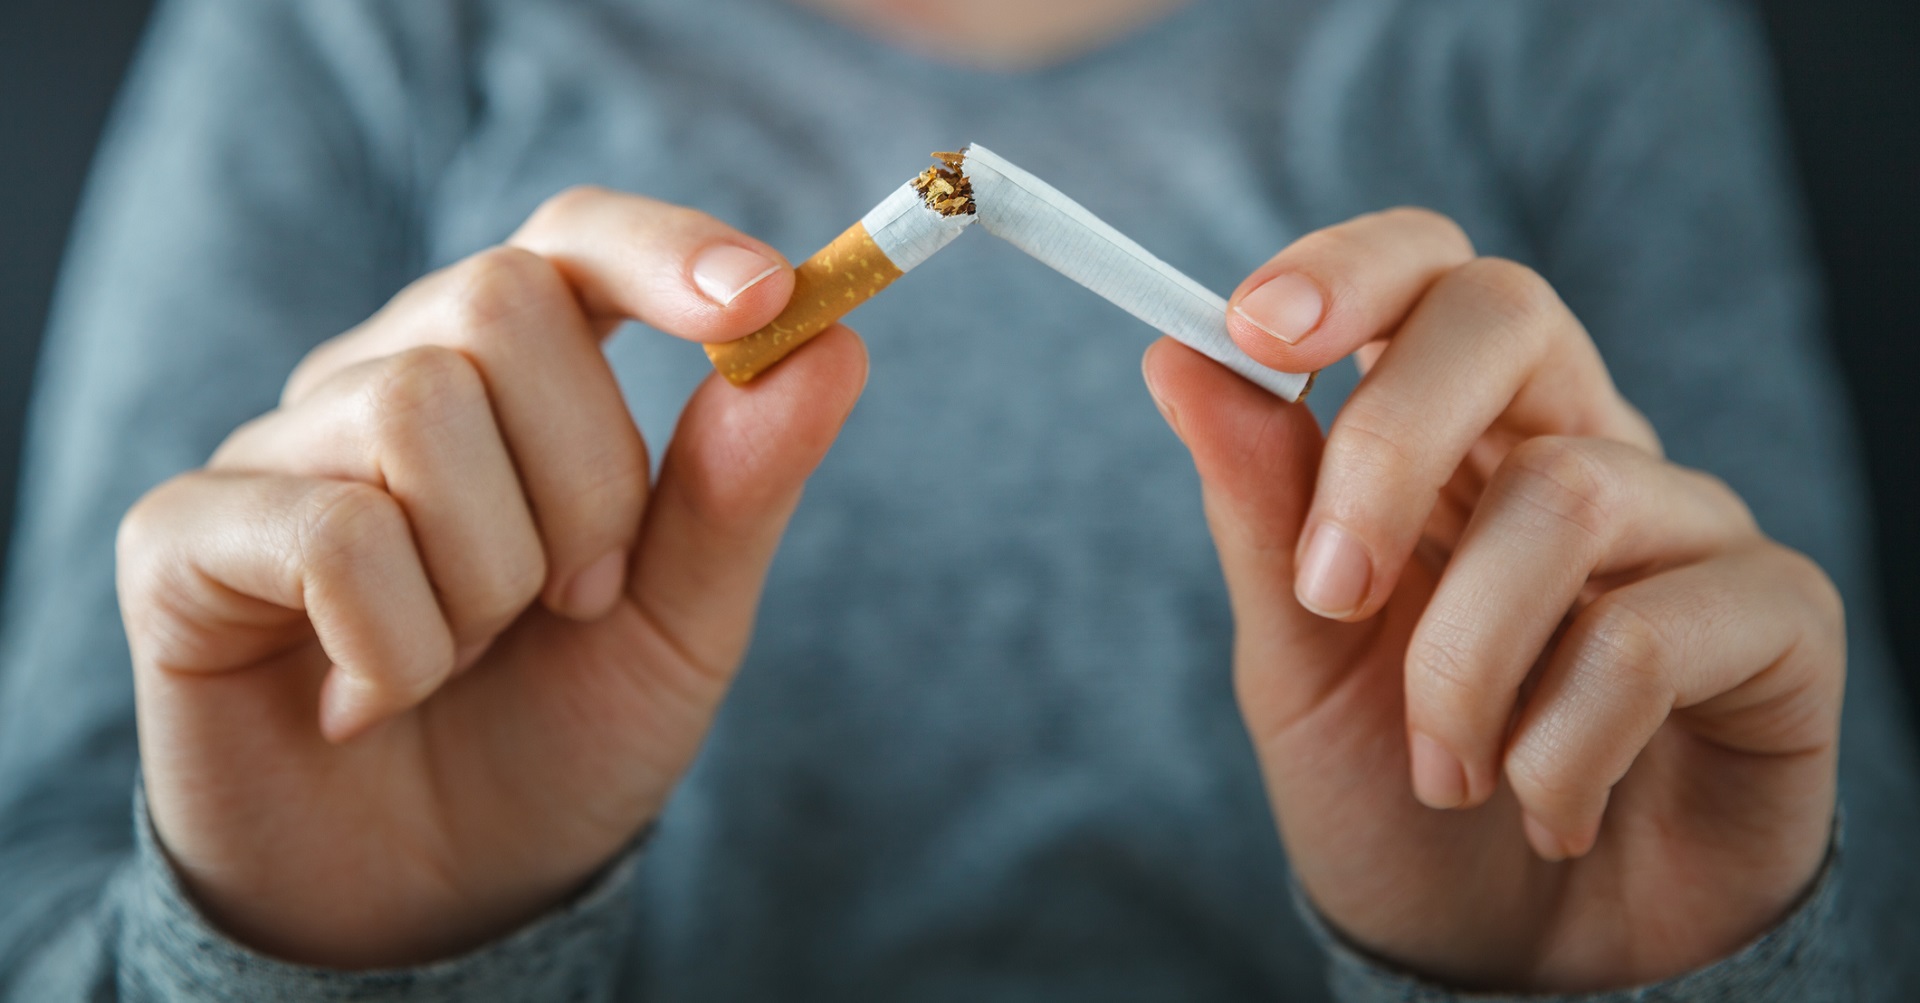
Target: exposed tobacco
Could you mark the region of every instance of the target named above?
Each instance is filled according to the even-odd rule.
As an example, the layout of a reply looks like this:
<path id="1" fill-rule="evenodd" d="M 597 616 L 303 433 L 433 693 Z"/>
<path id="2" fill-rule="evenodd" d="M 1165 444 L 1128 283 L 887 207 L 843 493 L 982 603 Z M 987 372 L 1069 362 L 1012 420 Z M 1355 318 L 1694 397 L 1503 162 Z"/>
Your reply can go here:
<path id="1" fill-rule="evenodd" d="M 971 215 L 977 213 L 971 182 L 962 172 L 964 154 L 952 152 L 938 152 L 931 154 L 945 166 L 932 166 L 912 181 L 912 187 L 921 194 L 927 206 L 946 216 Z"/>

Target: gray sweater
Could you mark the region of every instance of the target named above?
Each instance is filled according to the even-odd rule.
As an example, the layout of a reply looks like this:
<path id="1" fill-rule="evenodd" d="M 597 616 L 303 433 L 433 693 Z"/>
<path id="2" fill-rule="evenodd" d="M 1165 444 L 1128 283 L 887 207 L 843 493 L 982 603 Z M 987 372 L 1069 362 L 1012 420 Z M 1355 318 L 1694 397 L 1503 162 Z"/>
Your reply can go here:
<path id="1" fill-rule="evenodd" d="M 197 915 L 155 849 L 138 801 L 132 687 L 112 584 L 115 522 L 146 487 L 201 462 L 232 427 L 267 408 L 300 355 L 367 316 L 410 279 L 501 239 L 547 195 L 587 181 L 700 207 L 802 258 L 925 164 L 926 152 L 979 140 L 1046 177 L 1221 292 L 1298 235 L 1362 212 L 1409 202 L 1451 213 L 1484 249 L 1544 271 L 1590 327 L 1624 392 L 1654 419 L 1677 461 L 1719 473 L 1745 496 L 1770 534 L 1816 557 L 1850 597 L 1853 653 L 1843 761 L 1844 855 L 1787 923 L 1734 959 L 1631 1000 L 1909 999 L 1920 993 L 1914 759 L 1867 586 L 1866 520 L 1846 411 L 1816 332 L 1819 309 L 1757 36 L 1745 17 L 1711 0 L 1204 0 L 1098 53 L 1028 74 L 947 69 L 883 47 L 779 0 L 174 0 L 163 5 L 98 167 L 61 293 L 38 395 L 0 657 L 0 999 L 1452 999 L 1354 955 L 1292 904 L 1284 858 L 1229 688 L 1230 621 L 1190 462 L 1142 390 L 1138 355 L 1153 333 L 996 241 L 973 235 L 854 315 L 874 354 L 867 395 L 811 488 L 772 573 L 756 644 L 710 739 L 646 845 L 616 862 L 579 900 L 500 943 L 427 970 L 350 975 L 289 967 L 228 942 Z M 642 428 L 657 448 L 707 363 L 697 346 L 634 329 L 609 348 Z M 1315 403 L 1328 415 L 1353 382 L 1345 366 L 1324 380 Z"/>

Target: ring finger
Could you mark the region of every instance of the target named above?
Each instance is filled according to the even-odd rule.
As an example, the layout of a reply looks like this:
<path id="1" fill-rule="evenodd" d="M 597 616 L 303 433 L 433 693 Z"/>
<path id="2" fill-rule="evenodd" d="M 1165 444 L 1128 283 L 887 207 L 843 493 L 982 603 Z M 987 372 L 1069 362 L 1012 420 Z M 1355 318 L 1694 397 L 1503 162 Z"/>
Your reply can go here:
<path id="1" fill-rule="evenodd" d="M 1769 783 L 1742 784 L 1743 770 L 1713 770 L 1714 783 L 1687 787 L 1685 812 L 1712 820 L 1715 832 L 1799 829 L 1798 845 L 1814 851 L 1825 845 L 1832 810 L 1809 811 L 1805 798 L 1785 792 L 1818 788 L 1835 766 L 1844 670 L 1844 619 L 1834 587 L 1810 560 L 1775 544 L 1759 543 L 1665 572 L 1609 593 L 1583 611 L 1556 649 L 1515 728 L 1503 770 L 1525 812 L 1528 839 L 1546 859 L 1582 855 L 1593 846 L 1609 797 L 1662 727 L 1677 713 L 1700 752 L 1726 763 L 1767 762 Z M 1805 784 L 1782 784 L 1783 770 L 1799 774 Z M 1818 854 L 1802 862 L 1809 872 Z"/>

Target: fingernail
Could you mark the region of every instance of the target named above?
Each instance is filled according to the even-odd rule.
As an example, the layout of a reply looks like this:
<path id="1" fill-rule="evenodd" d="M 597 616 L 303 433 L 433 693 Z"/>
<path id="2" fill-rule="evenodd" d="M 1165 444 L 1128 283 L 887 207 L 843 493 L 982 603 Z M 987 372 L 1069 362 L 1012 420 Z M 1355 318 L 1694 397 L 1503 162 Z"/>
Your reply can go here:
<path id="1" fill-rule="evenodd" d="M 1416 731 L 1410 737 L 1411 768 L 1416 797 L 1428 807 L 1445 810 L 1458 808 L 1467 801 L 1467 787 L 1464 771 L 1459 761 L 1439 742 L 1423 733 Z"/>
<path id="2" fill-rule="evenodd" d="M 1537 855 L 1550 862 L 1557 862 L 1567 859 L 1568 853 L 1559 837 L 1529 814 L 1523 814 L 1523 827 L 1527 838 Z"/>
<path id="3" fill-rule="evenodd" d="M 701 293 L 721 306 L 729 305 L 742 294 L 779 270 L 779 265 L 762 254 L 736 245 L 725 244 L 711 247 L 697 257 L 692 268 L 692 278 Z"/>
<path id="4" fill-rule="evenodd" d="M 1371 562 L 1366 550 L 1358 541 L 1336 525 L 1324 522 L 1315 530 L 1299 566 L 1296 589 L 1297 599 L 1312 612 L 1331 619 L 1343 619 L 1356 613 L 1367 598 L 1371 577 Z"/>
<path id="5" fill-rule="evenodd" d="M 339 743 L 352 738 L 374 722 L 381 713 L 376 691 L 363 680 L 336 667 L 324 681 L 320 699 L 320 725 L 323 736 L 332 742 Z"/>
<path id="6" fill-rule="evenodd" d="M 577 574 L 563 594 L 565 607 L 569 614 L 584 619 L 596 619 L 607 612 L 617 599 L 623 582 L 626 560 L 624 551 L 616 550 L 598 559 Z"/>
<path id="7" fill-rule="evenodd" d="M 1289 344 L 1296 344 L 1316 329 L 1323 320 L 1326 310 L 1325 297 L 1317 284 L 1302 275 L 1287 273 L 1272 278 L 1243 297 L 1235 309 L 1241 317 L 1267 334 Z"/>

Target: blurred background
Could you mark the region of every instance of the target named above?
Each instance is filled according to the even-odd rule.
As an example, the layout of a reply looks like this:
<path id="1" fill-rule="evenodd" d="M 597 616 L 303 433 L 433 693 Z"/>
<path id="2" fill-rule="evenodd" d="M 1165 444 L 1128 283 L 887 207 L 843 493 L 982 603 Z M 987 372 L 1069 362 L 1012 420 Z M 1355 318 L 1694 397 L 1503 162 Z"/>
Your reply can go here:
<path id="1" fill-rule="evenodd" d="M 1916 708 L 1920 713 L 1920 308 L 1915 294 L 1920 282 L 1920 137 L 1920 4 L 1912 0 L 1736 0 L 1757 3 L 1774 42 L 1785 105 L 1831 291 L 1830 331 L 1852 392 L 1879 515 L 1876 529 L 1886 614 Z M 95 142 L 148 13 L 151 0 L 0 0 L 0 526 L 10 526 L 22 420 L 52 286 Z"/>

